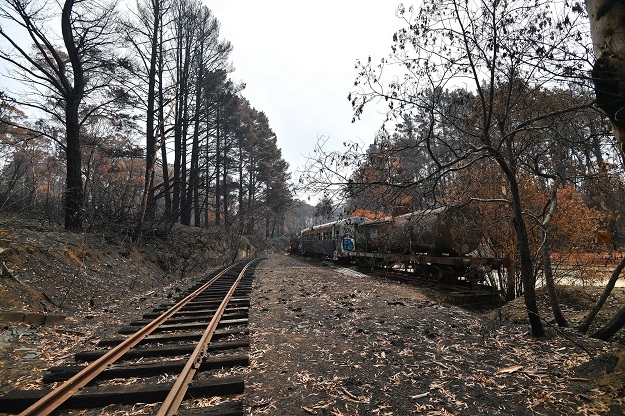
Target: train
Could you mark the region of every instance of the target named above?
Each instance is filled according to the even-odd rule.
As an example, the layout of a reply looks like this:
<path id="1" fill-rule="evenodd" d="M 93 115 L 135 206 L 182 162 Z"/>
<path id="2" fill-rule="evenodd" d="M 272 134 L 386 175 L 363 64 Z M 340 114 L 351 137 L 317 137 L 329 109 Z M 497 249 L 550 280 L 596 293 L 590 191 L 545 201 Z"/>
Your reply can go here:
<path id="1" fill-rule="evenodd" d="M 332 260 L 373 266 L 394 267 L 401 265 L 418 273 L 449 280 L 470 280 L 485 274 L 484 270 L 497 270 L 503 266 L 508 267 L 504 258 L 480 256 L 478 249 L 483 239 L 481 218 L 469 205 L 443 207 L 416 211 L 401 215 L 384 217 L 374 220 L 364 217 L 349 217 L 303 229 L 290 245 L 290 252 L 303 255 L 331 257 Z"/>
<path id="2" fill-rule="evenodd" d="M 369 220 L 365 217 L 349 217 L 343 219 L 311 227 L 301 231 L 295 244 L 291 244 L 291 247 L 297 247 L 297 254 L 330 256 L 335 260 L 349 260 L 356 247 L 356 228 L 359 224 L 363 224 Z"/>

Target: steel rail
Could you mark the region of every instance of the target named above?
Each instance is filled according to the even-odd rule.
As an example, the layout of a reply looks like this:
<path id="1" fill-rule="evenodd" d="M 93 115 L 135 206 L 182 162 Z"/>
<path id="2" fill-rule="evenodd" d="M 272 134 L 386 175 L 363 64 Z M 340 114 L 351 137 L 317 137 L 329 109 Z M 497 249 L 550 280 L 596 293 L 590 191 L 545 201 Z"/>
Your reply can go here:
<path id="1" fill-rule="evenodd" d="M 156 415 L 159 416 L 167 416 L 177 414 L 178 409 L 183 400 L 188 388 L 189 383 L 191 382 L 206 353 L 208 345 L 227 306 L 247 269 L 255 260 L 248 262 L 244 267 L 221 303 L 215 314 L 207 326 L 202 337 L 187 362 L 185 366 L 177 378 L 173 386 Z"/>
<path id="2" fill-rule="evenodd" d="M 130 336 L 117 346 L 108 351 L 108 352 L 58 387 L 50 392 L 21 413 L 20 416 L 33 415 L 47 415 L 55 410 L 67 400 L 81 388 L 85 386 L 111 364 L 116 361 L 132 348 L 153 332 L 159 326 L 182 308 L 216 281 L 226 272 L 235 266 L 231 265 L 223 270 L 210 280 L 155 319 L 153 321 Z"/>

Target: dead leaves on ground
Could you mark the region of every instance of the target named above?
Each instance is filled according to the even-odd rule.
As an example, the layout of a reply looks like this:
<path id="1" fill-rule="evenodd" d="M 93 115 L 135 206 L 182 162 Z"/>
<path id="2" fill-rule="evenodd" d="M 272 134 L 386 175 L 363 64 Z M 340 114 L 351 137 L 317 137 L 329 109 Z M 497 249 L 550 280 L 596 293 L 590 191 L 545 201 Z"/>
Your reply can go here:
<path id="1" fill-rule="evenodd" d="M 378 415 L 419 414 L 482 414 L 490 412 L 529 414 L 533 412 L 551 414 L 575 413 L 580 405 L 580 394 L 595 397 L 587 380 L 572 371 L 590 358 L 580 348 L 563 337 L 535 340 L 525 334 L 527 327 L 500 323 L 459 308 L 442 305 L 410 294 L 411 289 L 395 283 L 388 284 L 350 276 L 333 279 L 311 269 L 300 275 L 293 268 L 283 273 L 276 265 L 272 274 L 258 280 L 263 309 L 258 321 L 258 332 L 251 331 L 255 347 L 266 352 L 259 358 L 265 375 L 258 377 L 251 373 L 253 381 L 261 380 L 258 391 L 266 391 L 272 375 L 286 385 L 270 389 L 271 403 L 277 407 L 293 405 L 292 412 L 306 414 L 374 414 Z M 601 347 L 593 345 L 589 348 L 595 352 Z M 275 414 L 270 411 L 251 414 Z"/>

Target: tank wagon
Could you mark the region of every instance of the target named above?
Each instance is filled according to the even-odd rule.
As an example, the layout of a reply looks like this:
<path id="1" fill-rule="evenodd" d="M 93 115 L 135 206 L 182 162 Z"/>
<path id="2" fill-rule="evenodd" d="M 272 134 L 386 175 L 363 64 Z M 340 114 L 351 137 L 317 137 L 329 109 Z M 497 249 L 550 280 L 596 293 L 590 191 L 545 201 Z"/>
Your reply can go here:
<path id="1" fill-rule="evenodd" d="M 429 210 L 417 211 L 395 217 L 385 218 L 360 224 L 358 228 L 357 250 L 367 252 L 377 252 L 403 254 L 414 254 L 418 253 L 436 255 L 449 255 L 453 256 L 466 255 L 476 250 L 482 238 L 482 223 L 480 217 L 472 210 L 465 206 L 460 207 L 443 207 Z"/>
<path id="2" fill-rule="evenodd" d="M 361 264 L 382 265 L 389 267 L 400 265 L 419 273 L 449 280 L 463 277 L 467 280 L 475 280 L 474 276 L 483 275 L 477 280 L 483 280 L 483 276 L 490 270 L 496 270 L 506 265 L 502 258 L 484 257 L 477 254 L 477 249 L 482 239 L 482 223 L 478 214 L 468 206 L 443 207 L 373 220 L 361 217 L 353 217 L 309 228 L 301 231 L 301 254 L 331 256 L 336 260 L 341 259 Z"/>

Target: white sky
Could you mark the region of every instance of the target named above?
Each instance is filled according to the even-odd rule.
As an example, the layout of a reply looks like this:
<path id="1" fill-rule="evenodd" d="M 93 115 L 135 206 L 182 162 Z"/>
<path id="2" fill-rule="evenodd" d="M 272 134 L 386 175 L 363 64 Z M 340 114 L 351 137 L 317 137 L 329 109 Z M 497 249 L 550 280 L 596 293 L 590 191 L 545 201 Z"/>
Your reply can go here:
<path id="1" fill-rule="evenodd" d="M 394 32 L 403 26 L 395 13 L 400 0 L 318 0 L 311 2 L 287 0 L 203 0 L 221 24 L 221 37 L 231 42 L 233 46 L 231 61 L 235 69 L 231 76 L 232 80 L 246 82 L 246 88 L 242 93 L 256 109 L 267 114 L 272 129 L 276 133 L 283 157 L 289 164 L 295 181 L 298 177 L 297 172 L 306 162 L 306 156 L 311 155 L 319 136 L 329 137 L 325 148 L 342 151 L 344 141 L 371 143 L 384 119 L 385 105 L 368 106 L 360 120 L 351 124 L 352 110 L 347 97 L 354 88 L 353 84 L 356 77 L 355 63 L 357 59 L 366 60 L 369 55 L 376 61 L 389 54 Z M 10 80 L 4 79 L 1 84 L 7 85 Z"/>
<path id="2" fill-rule="evenodd" d="M 235 69 L 231 79 L 247 83 L 243 94 L 257 110 L 264 111 L 277 138 L 284 158 L 290 165 L 290 171 L 294 172 L 306 162 L 306 156 L 311 154 L 319 136 L 329 136 L 328 146 L 341 150 L 343 141 L 359 141 L 371 143 L 385 116 L 373 107 L 367 107 L 361 120 L 352 125 L 352 108 L 347 98 L 356 77 L 355 59 L 365 60 L 370 54 L 375 61 L 389 54 L 394 32 L 402 27 L 402 22 L 394 15 L 400 0 L 333 0 L 318 0 L 311 2 L 280 0 L 203 0 L 221 24 L 221 36 L 233 44 L 231 59 Z"/>

